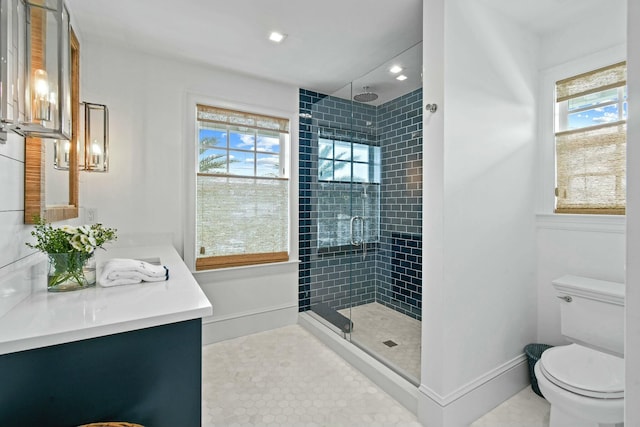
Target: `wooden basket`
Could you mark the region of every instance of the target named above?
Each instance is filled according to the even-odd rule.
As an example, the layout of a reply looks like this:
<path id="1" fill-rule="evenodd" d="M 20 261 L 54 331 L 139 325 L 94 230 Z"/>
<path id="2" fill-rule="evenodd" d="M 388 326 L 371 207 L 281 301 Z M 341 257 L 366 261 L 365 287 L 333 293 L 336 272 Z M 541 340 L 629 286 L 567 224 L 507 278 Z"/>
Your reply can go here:
<path id="1" fill-rule="evenodd" d="M 96 423 L 85 424 L 83 425 L 77 427 L 145 427 L 139 424 L 126 422 L 98 422 Z"/>

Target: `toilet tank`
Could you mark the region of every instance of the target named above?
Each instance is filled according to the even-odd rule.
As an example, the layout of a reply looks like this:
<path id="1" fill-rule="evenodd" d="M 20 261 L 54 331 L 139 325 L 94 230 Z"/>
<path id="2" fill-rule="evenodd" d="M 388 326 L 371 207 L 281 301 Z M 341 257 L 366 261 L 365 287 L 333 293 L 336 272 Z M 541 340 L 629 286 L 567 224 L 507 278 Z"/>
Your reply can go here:
<path id="1" fill-rule="evenodd" d="M 624 303 L 625 293 L 624 284 L 570 275 L 566 275 L 552 281 L 560 302 L 561 328 L 562 335 L 573 342 L 620 356 L 624 355 Z"/>

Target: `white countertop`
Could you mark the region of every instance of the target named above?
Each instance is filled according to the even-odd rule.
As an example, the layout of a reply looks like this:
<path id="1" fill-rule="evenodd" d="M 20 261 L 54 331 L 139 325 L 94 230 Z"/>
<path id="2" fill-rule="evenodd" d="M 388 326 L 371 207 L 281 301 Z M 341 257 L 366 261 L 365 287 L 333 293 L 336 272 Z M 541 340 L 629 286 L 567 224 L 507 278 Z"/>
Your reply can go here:
<path id="1" fill-rule="evenodd" d="M 161 246 L 110 248 L 105 251 L 99 249 L 96 253 L 99 277 L 101 263 L 110 258 L 160 259 L 160 263 L 169 269 L 170 277 L 167 281 L 153 282 L 104 288 L 99 286 L 77 291 L 55 293 L 46 291 L 44 284 L 0 318 L 0 354 L 4 354 L 97 337 L 204 317 L 212 314 L 212 306 L 173 246 Z"/>

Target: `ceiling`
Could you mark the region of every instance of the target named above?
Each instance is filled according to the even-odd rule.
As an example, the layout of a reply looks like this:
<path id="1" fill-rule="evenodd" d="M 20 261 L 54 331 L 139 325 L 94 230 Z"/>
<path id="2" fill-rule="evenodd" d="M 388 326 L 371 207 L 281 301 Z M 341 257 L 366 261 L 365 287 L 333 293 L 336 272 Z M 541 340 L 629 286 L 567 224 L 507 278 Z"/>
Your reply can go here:
<path id="1" fill-rule="evenodd" d="M 422 0 L 129 0 L 66 0 L 83 40 L 105 40 L 152 54 L 229 70 L 349 99 L 354 95 L 364 91 L 364 86 L 379 95 L 374 105 L 387 101 L 422 86 Z M 602 0 L 468 0 L 481 2 L 539 35 L 554 31 L 602 10 Z M 389 71 L 389 66 L 397 63 L 403 66 L 407 80 L 399 83 Z M 288 35 L 280 45 L 269 41 L 268 36 L 273 29 Z"/>
<path id="2" fill-rule="evenodd" d="M 325 93 L 331 94 L 420 42 L 422 38 L 422 0 L 162 0 L 67 0 L 68 7 L 83 40 L 107 40 L 149 53 L 226 69 Z M 386 92 L 400 90 L 406 92 L 409 80 L 398 82 L 387 72 L 384 78 L 398 84 L 382 86 Z M 421 54 L 416 60 L 415 51 L 411 61 L 412 81 L 420 86 Z M 287 34 L 287 38 L 279 45 L 268 40 L 269 33 L 276 30 Z M 371 81 L 367 84 L 378 93 L 379 88 L 376 82 Z"/>

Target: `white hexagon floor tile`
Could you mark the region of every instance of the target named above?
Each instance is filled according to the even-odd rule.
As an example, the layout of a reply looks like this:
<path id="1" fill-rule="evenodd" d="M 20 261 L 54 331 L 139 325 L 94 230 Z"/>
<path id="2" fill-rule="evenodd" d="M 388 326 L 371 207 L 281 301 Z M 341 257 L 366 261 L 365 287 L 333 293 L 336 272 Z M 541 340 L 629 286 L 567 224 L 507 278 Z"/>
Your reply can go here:
<path id="1" fill-rule="evenodd" d="M 206 427 L 273 426 L 305 426 L 312 427 L 329 426 L 333 427 L 346 426 L 388 427 L 395 426 L 419 427 L 416 417 L 410 412 L 300 326 L 294 325 L 282 328 L 209 345 L 203 348 L 203 386 L 202 425 Z"/>

